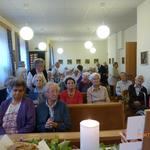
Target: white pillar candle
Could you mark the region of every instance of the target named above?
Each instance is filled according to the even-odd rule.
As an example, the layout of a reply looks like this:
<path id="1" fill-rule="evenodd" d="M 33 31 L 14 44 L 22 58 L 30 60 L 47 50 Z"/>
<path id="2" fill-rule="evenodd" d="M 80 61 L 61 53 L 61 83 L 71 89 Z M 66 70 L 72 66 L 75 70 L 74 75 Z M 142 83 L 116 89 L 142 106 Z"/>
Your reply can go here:
<path id="1" fill-rule="evenodd" d="M 84 120 L 80 122 L 80 146 L 81 150 L 99 150 L 99 122 L 95 120 L 90 120 L 90 119 L 88 120 Z"/>

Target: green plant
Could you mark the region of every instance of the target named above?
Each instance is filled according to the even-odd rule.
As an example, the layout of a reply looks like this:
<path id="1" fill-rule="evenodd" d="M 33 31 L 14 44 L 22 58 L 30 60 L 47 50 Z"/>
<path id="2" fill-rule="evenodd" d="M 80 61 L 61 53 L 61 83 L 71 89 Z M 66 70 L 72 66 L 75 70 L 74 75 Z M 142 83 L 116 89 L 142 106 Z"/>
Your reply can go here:
<path id="1" fill-rule="evenodd" d="M 99 146 L 102 150 L 106 150 L 107 147 L 107 150 L 115 150 L 119 150 L 119 146 L 115 144 L 111 146 L 112 145 L 105 145 L 104 143 L 100 143 Z M 109 148 L 108 149 L 108 147 L 109 147 Z M 114 148 L 115 148 L 116 149 L 114 149 Z"/>
<path id="2" fill-rule="evenodd" d="M 126 94 L 123 100 L 124 100 L 124 112 L 126 113 L 128 111 L 129 107 L 129 101 L 130 99 L 129 94 Z"/>

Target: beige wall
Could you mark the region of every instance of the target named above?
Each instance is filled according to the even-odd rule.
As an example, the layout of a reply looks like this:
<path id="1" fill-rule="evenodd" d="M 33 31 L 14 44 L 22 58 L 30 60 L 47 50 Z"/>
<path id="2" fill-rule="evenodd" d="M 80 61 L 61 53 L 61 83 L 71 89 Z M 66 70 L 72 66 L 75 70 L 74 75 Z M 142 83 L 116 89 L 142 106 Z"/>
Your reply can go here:
<path id="1" fill-rule="evenodd" d="M 145 2 L 140 5 L 137 9 L 137 74 L 141 74 L 145 77 L 145 81 L 143 85 L 147 88 L 148 92 L 150 92 L 150 61 L 148 60 L 148 65 L 143 66 L 140 62 L 140 53 L 143 51 L 148 51 L 148 58 L 149 60 L 150 58 L 150 27 L 150 1 L 148 0 L 145 1 Z"/>

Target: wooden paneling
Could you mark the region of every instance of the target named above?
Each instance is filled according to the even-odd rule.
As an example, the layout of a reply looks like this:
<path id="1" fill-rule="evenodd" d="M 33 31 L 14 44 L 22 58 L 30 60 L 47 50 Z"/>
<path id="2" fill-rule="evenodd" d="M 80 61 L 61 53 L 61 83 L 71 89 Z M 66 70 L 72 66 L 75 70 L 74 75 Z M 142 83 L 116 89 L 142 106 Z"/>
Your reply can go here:
<path id="1" fill-rule="evenodd" d="M 125 56 L 126 60 L 126 71 L 128 75 L 132 75 L 133 76 L 129 76 L 129 80 L 130 80 L 134 83 L 136 75 L 136 56 L 137 46 L 137 42 L 126 42 L 126 58 Z"/>

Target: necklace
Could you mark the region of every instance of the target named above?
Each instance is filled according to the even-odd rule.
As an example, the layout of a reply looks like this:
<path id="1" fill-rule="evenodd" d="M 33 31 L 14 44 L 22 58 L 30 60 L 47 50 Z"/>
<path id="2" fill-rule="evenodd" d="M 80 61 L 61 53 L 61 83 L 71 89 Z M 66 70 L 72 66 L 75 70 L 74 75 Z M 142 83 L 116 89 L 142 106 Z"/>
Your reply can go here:
<path id="1" fill-rule="evenodd" d="M 74 97 L 75 91 L 75 89 L 72 94 L 69 94 L 67 90 L 67 92 L 69 96 L 70 97 Z"/>

